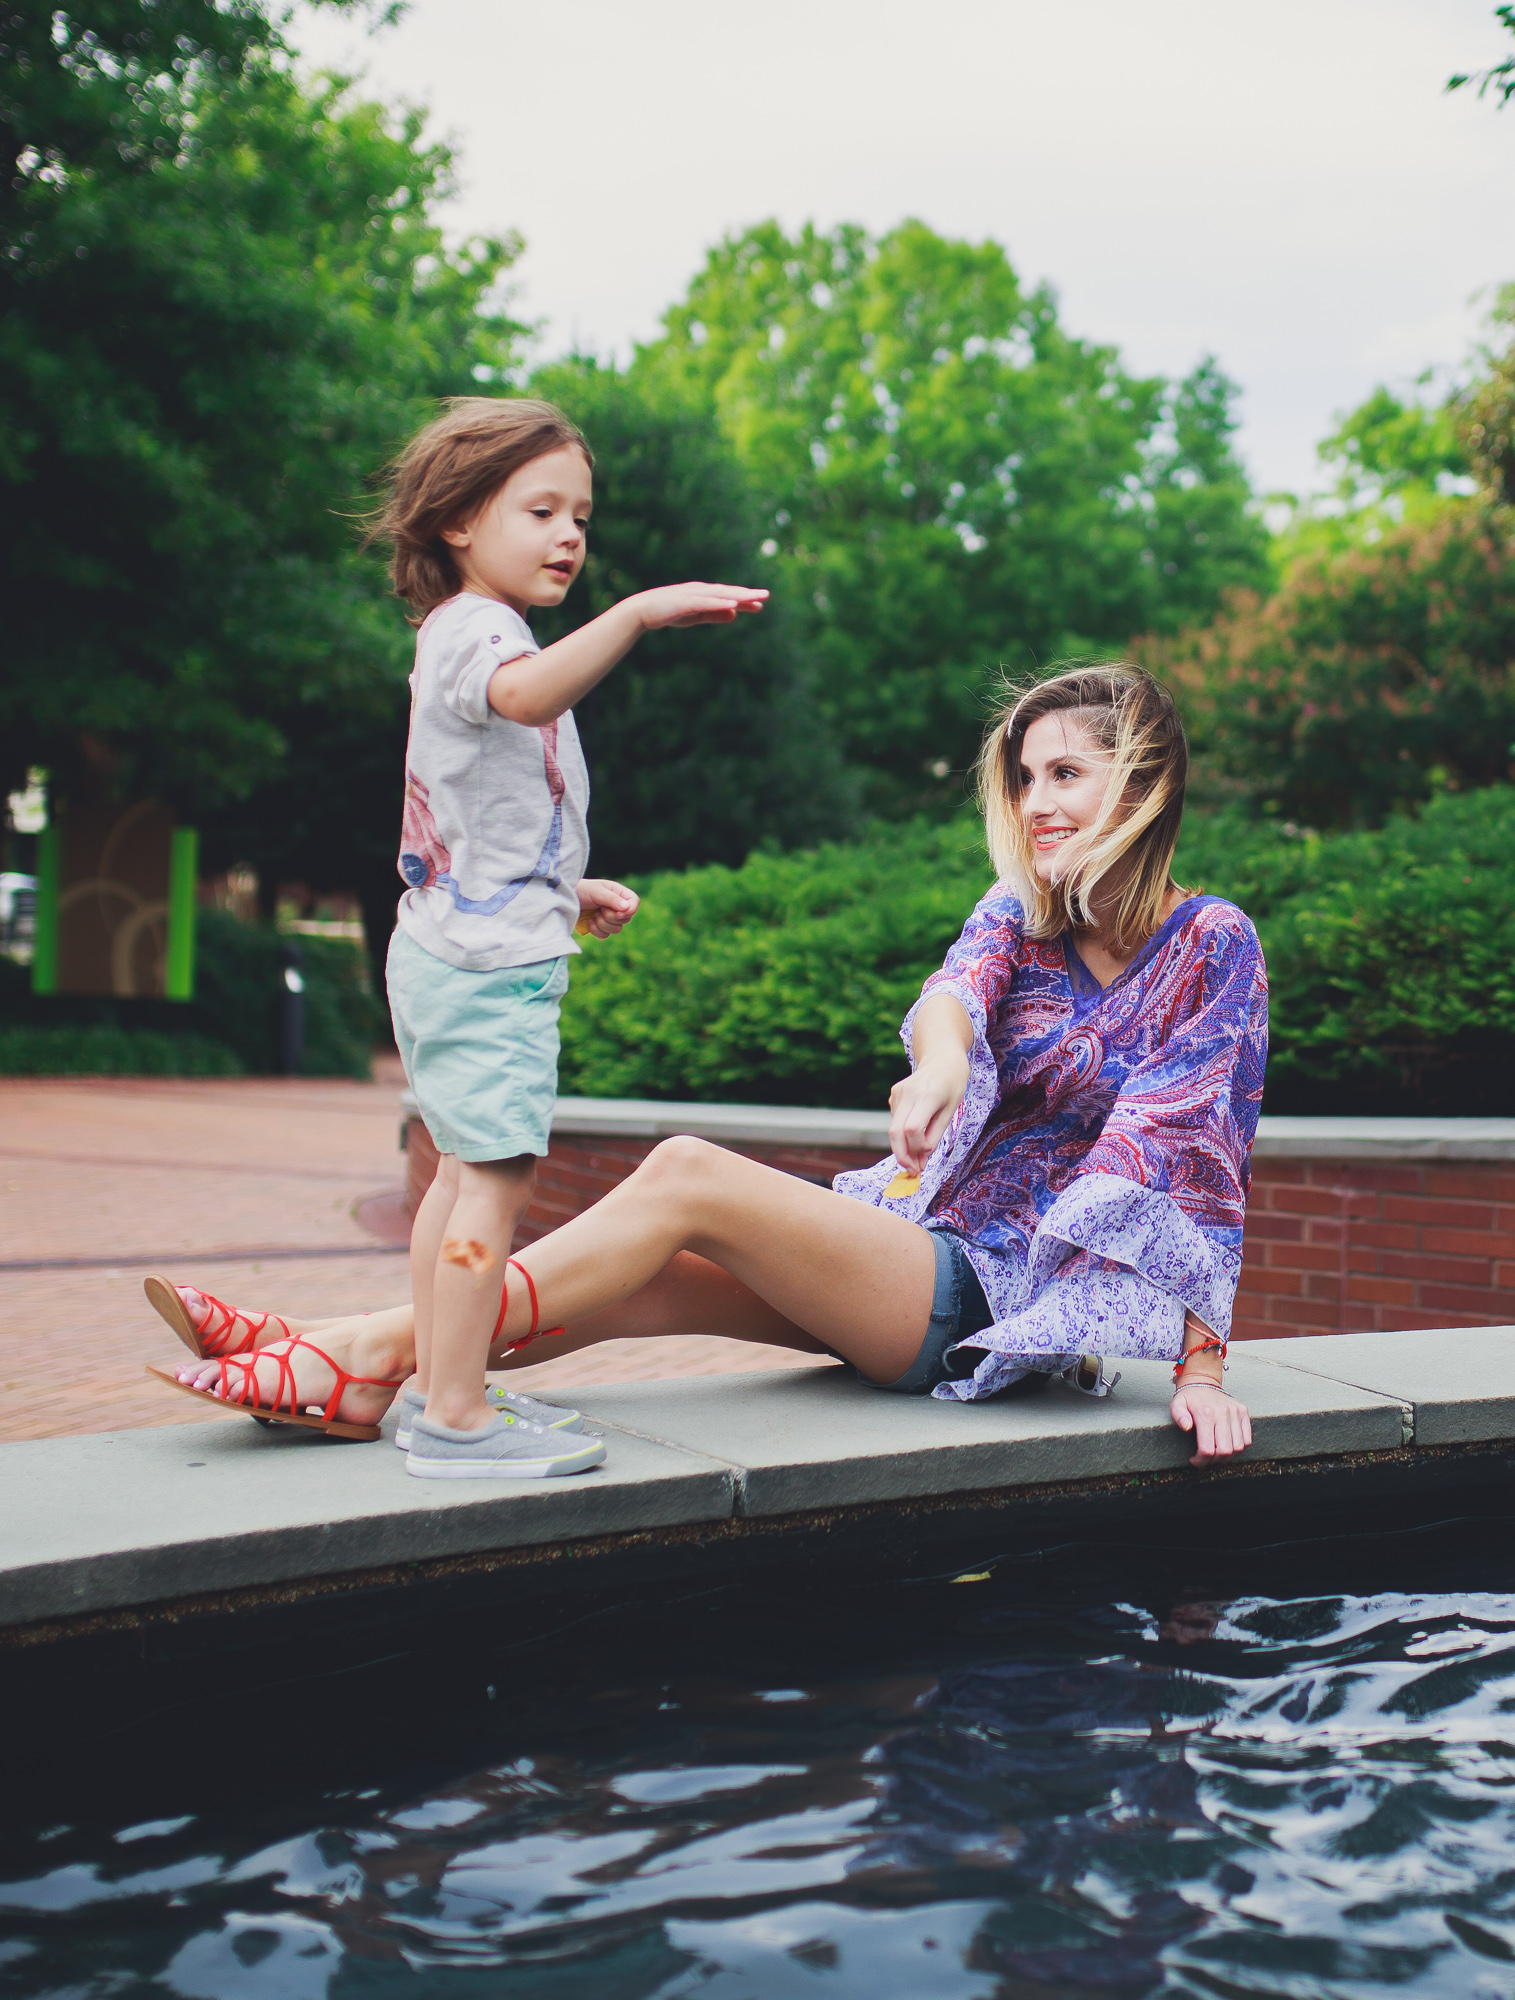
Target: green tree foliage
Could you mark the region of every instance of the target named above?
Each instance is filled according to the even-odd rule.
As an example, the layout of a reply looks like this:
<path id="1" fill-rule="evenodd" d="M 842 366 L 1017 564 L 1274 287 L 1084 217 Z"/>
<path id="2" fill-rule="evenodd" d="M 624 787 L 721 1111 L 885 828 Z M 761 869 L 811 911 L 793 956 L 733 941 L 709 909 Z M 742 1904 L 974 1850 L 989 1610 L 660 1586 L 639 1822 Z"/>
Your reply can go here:
<path id="1" fill-rule="evenodd" d="M 1074 339 L 1060 326 L 1050 292 L 1024 293 L 1000 246 L 949 241 L 913 221 L 875 241 L 853 226 L 789 237 L 771 222 L 721 244 L 634 368 L 637 376 L 673 381 L 710 411 L 737 448 L 762 497 L 785 585 L 805 620 L 822 703 L 850 758 L 867 772 L 872 804 L 895 811 L 914 802 L 949 803 L 978 742 L 985 690 L 1002 666 L 1019 671 L 1063 652 L 1121 648 L 1134 631 L 1171 628 L 1209 612 L 1227 585 L 1266 580 L 1265 538 L 1229 444 L 1231 387 L 1208 362 L 1177 387 L 1126 373 L 1113 350 Z"/>
<path id="2" fill-rule="evenodd" d="M 1490 322 L 1494 337 L 1484 350 L 1482 367 L 1454 400 L 1449 408 L 1466 462 L 1488 502 L 1497 507 L 1515 508 L 1515 337 L 1515 284 L 1501 288 Z"/>
<path id="3" fill-rule="evenodd" d="M 725 628 L 651 634 L 576 711 L 592 775 L 591 826 L 594 872 L 618 873 L 713 860 L 736 863 L 761 844 L 791 846 L 844 832 L 851 820 L 852 786 L 819 716 L 794 626 L 780 595 L 758 616 Z M 638 590 L 692 578 L 767 584 L 774 566 L 758 552 L 765 529 L 749 480 L 702 410 L 670 387 L 578 360 L 543 369 L 531 386 L 569 411 L 588 437 L 596 458 L 594 511 L 585 570 L 559 612 L 533 618 L 545 642 Z"/>
<path id="4" fill-rule="evenodd" d="M 41 763 L 65 794 L 82 755 L 109 766 L 121 791 L 159 794 L 205 825 L 211 857 L 275 867 L 299 834 L 298 876 L 347 889 L 382 820 L 392 846 L 411 642 L 372 560 L 357 555 L 351 518 L 372 472 L 443 393 L 473 389 L 511 363 L 515 328 L 488 305 L 513 246 L 492 241 L 449 249 L 429 210 L 451 184 L 448 151 L 422 143 L 418 122 L 355 100 L 339 81 L 301 88 L 249 7 L 223 17 L 244 32 L 219 55 L 172 64 L 154 44 L 124 81 L 105 56 L 64 68 L 56 91 L 81 97 L 77 123 L 120 126 L 121 142 L 48 150 L 30 140 L 8 215 L 0 349 L 9 667 L 0 703 L 6 781 Z M 113 13 L 155 25 L 177 11 L 143 3 Z M 49 101 L 45 115 L 67 134 L 68 118 Z M 236 803 L 264 795 L 239 823 Z"/>
<path id="5" fill-rule="evenodd" d="M 1450 406 L 1430 407 L 1400 398 L 1381 385 L 1317 447 L 1320 460 L 1337 469 L 1335 497 L 1339 504 L 1355 512 L 1409 494 L 1436 495 L 1446 482 L 1467 477 L 1469 462 Z"/>
<path id="6" fill-rule="evenodd" d="M 1448 81 L 1447 90 L 1455 90 L 1476 84 L 1479 97 L 1492 92 L 1503 107 L 1515 93 L 1515 56 L 1510 56 L 1482 71 L 1454 74 Z M 1515 4 L 1502 4 L 1495 8 L 1496 18 L 1505 29 L 1515 35 Z"/>
<path id="7" fill-rule="evenodd" d="M 880 1108 L 904 1067 L 898 1024 L 991 879 L 977 822 L 963 817 L 942 826 L 898 825 L 855 845 L 653 878 L 635 924 L 576 959 L 563 1021 L 563 1088 L 588 1095 L 823 1104 Z M 1515 868 L 1515 788 L 1437 797 L 1417 816 L 1395 816 L 1377 833 L 1306 834 L 1228 813 L 1188 821 L 1175 868 L 1182 884 L 1235 900 L 1258 924 L 1270 970 L 1272 1026 L 1266 1109 L 1276 1112 L 1515 1112 L 1515 912 L 1507 888 Z"/>
<path id="8" fill-rule="evenodd" d="M 1370 544 L 1298 557 L 1271 598 L 1243 592 L 1211 626 L 1140 646 L 1142 661 L 1181 690 L 1194 746 L 1258 807 L 1320 827 L 1375 823 L 1397 805 L 1425 799 L 1440 785 L 1479 787 L 1507 777 L 1515 747 L 1515 550 L 1507 517 L 1467 504 L 1428 523 L 1390 529 Z"/>
<path id="9" fill-rule="evenodd" d="M 0 138 L 6 170 L 0 186 L 0 227 L 8 259 L 25 258 L 37 189 L 91 177 L 108 180 L 144 173 L 175 158 L 184 140 L 184 80 L 238 72 L 253 52 L 269 48 L 276 38 L 260 0 L 79 0 L 57 8 L 0 0 Z"/>

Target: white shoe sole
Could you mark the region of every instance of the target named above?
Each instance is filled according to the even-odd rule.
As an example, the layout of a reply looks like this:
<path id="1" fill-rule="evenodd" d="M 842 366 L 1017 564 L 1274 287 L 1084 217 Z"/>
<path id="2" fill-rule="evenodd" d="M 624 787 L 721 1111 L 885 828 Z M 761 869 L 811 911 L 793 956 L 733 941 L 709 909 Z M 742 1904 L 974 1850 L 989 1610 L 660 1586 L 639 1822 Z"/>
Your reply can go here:
<path id="1" fill-rule="evenodd" d="M 570 1456 L 535 1459 L 421 1459 L 412 1451 L 408 1453 L 406 1469 L 411 1476 L 436 1479 L 479 1479 L 502 1478 L 543 1479 L 588 1471 L 605 1460 L 604 1444 L 597 1440 L 594 1445 Z"/>

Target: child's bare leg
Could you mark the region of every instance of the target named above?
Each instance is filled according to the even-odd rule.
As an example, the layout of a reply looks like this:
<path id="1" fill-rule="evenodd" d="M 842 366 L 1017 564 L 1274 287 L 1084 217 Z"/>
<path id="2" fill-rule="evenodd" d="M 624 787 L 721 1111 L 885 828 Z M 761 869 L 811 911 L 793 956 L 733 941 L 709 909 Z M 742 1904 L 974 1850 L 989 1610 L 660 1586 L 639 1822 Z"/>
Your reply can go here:
<path id="1" fill-rule="evenodd" d="M 432 1280 L 426 1416 L 432 1421 L 456 1429 L 477 1430 L 495 1421 L 495 1413 L 484 1397 L 486 1359 L 500 1311 L 501 1288 L 517 1225 L 530 1202 L 536 1171 L 535 1156 L 524 1155 L 507 1161 L 457 1164 L 457 1194 L 448 1213 Z M 532 1322 L 528 1305 L 521 1331 Z"/>
<path id="2" fill-rule="evenodd" d="M 433 1294 L 438 1262 L 459 1188 L 459 1163 L 456 1155 L 442 1154 L 432 1183 L 417 1209 L 410 1241 L 410 1266 L 415 1324 L 415 1370 L 417 1386 L 425 1393 L 429 1384 L 429 1369 L 434 1311 Z"/>

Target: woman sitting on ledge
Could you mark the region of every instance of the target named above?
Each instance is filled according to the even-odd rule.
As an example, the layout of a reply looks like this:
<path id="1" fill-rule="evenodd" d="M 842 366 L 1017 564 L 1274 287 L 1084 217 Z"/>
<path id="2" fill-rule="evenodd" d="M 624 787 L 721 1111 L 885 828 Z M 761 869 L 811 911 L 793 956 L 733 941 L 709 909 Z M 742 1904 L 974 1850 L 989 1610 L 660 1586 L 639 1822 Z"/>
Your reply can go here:
<path id="1" fill-rule="evenodd" d="M 615 1337 L 713 1333 L 845 1359 L 869 1384 L 903 1393 L 973 1401 L 1055 1374 L 1087 1393 L 1109 1393 L 1103 1357 L 1142 1357 L 1175 1363 L 1171 1413 L 1204 1464 L 1247 1447 L 1251 1422 L 1221 1385 L 1266 1053 L 1266 979 L 1255 929 L 1233 904 L 1176 887 L 1170 873 L 1183 807 L 1188 751 L 1171 697 L 1144 671 L 1117 666 L 1068 670 L 1026 692 L 993 722 L 979 766 L 989 848 L 998 876 L 902 1027 L 914 1071 L 891 1091 L 891 1160 L 838 1177 L 833 1193 L 693 1137 L 669 1139 L 595 1206 L 513 1258 L 492 1361 L 511 1369 L 545 1358 L 536 1316 L 551 1317 L 556 1355 Z M 253 1409 L 318 1407 L 344 1425 L 373 1425 L 413 1367 L 424 1380 L 428 1331 L 407 1308 L 320 1324 L 320 1344 L 350 1384 L 342 1386 L 320 1351 L 284 1337 L 318 1329 L 238 1317 L 225 1331 L 258 1356 L 183 1367 L 179 1381 Z M 417 1237 L 435 1228 L 422 1204 Z"/>

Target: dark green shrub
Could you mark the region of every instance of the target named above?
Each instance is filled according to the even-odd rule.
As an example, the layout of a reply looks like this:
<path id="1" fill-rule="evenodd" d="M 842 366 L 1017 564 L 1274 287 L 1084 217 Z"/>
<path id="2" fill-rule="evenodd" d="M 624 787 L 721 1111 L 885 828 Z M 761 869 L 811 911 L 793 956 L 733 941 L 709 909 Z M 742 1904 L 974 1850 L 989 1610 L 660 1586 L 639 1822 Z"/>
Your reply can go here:
<path id="1" fill-rule="evenodd" d="M 891 827 L 858 844 L 827 846 L 805 855 L 754 855 L 739 869 L 714 867 L 649 878 L 645 905 L 628 931 L 575 959 L 563 1027 L 562 1090 L 590 1095 L 855 1105 L 877 1105 L 901 1067 L 898 1025 L 927 971 L 936 966 L 989 877 L 980 828 L 973 822 Z"/>
<path id="2" fill-rule="evenodd" d="M 290 941 L 269 927 L 241 923 L 223 911 L 201 911 L 198 929 L 196 980 L 197 1023 L 227 1044 L 248 1072 L 269 1073 L 278 1063 L 278 1007 L 283 988 L 282 947 L 293 941 L 300 946 L 305 987 L 305 1046 L 301 1074 L 369 1077 L 374 1046 L 388 1034 L 387 1012 L 370 987 L 366 958 L 356 943 L 306 936 Z"/>
<path id="3" fill-rule="evenodd" d="M 562 1089 L 587 1095 L 881 1106 L 904 1065 L 897 1025 L 990 878 L 979 827 L 967 818 L 937 829 L 914 825 L 886 829 L 857 844 L 648 879 L 643 909 L 629 931 L 576 959 L 563 1025 Z M 1181 883 L 1234 899 L 1258 923 L 1270 969 L 1273 1032 L 1266 1108 L 1276 1112 L 1515 1113 L 1515 788 L 1436 797 L 1417 817 L 1397 817 L 1375 833 L 1317 835 L 1228 813 L 1190 820 L 1175 868 Z"/>
<path id="4" fill-rule="evenodd" d="M 209 1077 L 241 1074 L 243 1068 L 227 1046 L 203 1036 L 101 1026 L 0 1026 L 0 1076 L 80 1075 Z"/>

